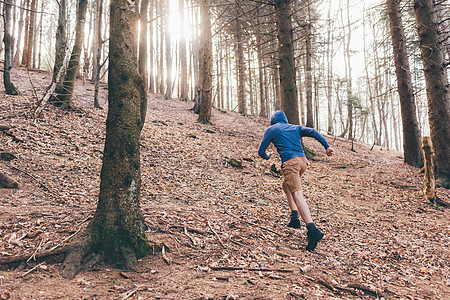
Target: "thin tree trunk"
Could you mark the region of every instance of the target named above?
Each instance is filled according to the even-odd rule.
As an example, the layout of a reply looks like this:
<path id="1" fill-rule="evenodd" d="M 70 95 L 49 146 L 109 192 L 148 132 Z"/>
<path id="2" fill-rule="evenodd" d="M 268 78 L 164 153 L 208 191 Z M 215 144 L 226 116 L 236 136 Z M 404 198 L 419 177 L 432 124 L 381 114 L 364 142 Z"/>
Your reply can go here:
<path id="1" fill-rule="evenodd" d="M 148 10 L 149 0 L 142 0 L 141 4 L 140 15 L 140 24 L 139 47 L 139 71 L 144 81 L 146 89 L 147 91 L 148 85 L 148 37 L 147 39 L 148 31 Z"/>
<path id="2" fill-rule="evenodd" d="M 245 70 L 244 51 L 242 25 L 240 19 L 236 18 L 235 48 L 235 53 L 237 69 L 237 80 L 238 102 L 238 113 L 245 115 L 247 112 L 246 102 L 245 87 Z"/>
<path id="3" fill-rule="evenodd" d="M 83 46 L 84 37 L 85 29 L 84 31 L 87 6 L 87 0 L 78 0 L 78 4 L 77 17 L 75 39 L 67 71 L 64 78 L 64 81 L 58 85 L 56 89 L 55 94 L 51 101 L 55 106 L 61 106 L 64 108 L 72 108 L 72 101 L 73 93 L 75 82 L 75 78 L 79 68 L 81 51 Z"/>
<path id="4" fill-rule="evenodd" d="M 259 90 L 260 114 L 259 112 L 260 117 L 267 117 L 267 113 L 266 100 L 266 96 L 264 92 L 264 75 L 263 64 L 262 45 L 262 41 L 260 33 L 256 33 L 256 44 L 258 63 L 259 85 Z M 257 10 L 257 18 L 256 22 L 258 27 L 260 26 L 260 7 L 258 7 Z"/>
<path id="5" fill-rule="evenodd" d="M 25 22 L 24 44 L 23 48 L 21 65 L 27 66 L 28 52 L 28 41 L 29 37 L 30 19 L 30 13 L 31 15 L 30 6 L 30 0 L 29 0 L 26 1 L 26 5 L 25 7 L 27 8 Z"/>
<path id="6" fill-rule="evenodd" d="M 56 33 L 55 54 L 55 62 L 53 70 L 52 83 L 55 82 L 56 77 L 59 71 L 62 66 L 65 55 L 66 49 L 66 14 L 67 4 L 66 0 L 59 0 L 59 7 L 58 24 Z"/>
<path id="7" fill-rule="evenodd" d="M 443 46 L 439 32 L 438 23 L 432 0 L 414 0 L 414 6 L 419 40 L 419 44 L 424 70 L 428 103 L 428 107 L 431 139 L 435 148 L 436 164 L 438 176 L 446 180 L 450 186 L 450 175 L 450 96 L 447 72 L 445 65 Z"/>
<path id="8" fill-rule="evenodd" d="M 186 45 L 186 39 L 183 33 L 179 42 L 179 50 L 181 69 L 180 77 L 181 79 L 181 85 L 180 96 L 181 100 L 186 101 L 189 99 L 188 94 L 187 72 L 187 68 Z M 184 0 L 179 0 L 180 20 L 180 21 L 182 28 L 184 28 L 185 16 L 185 5 Z"/>
<path id="9" fill-rule="evenodd" d="M 21 48 L 20 48 L 22 41 L 22 34 L 24 23 L 24 15 L 25 11 L 24 9 L 20 9 L 19 25 L 18 30 L 18 35 L 15 50 L 14 58 L 12 62 L 12 65 L 15 66 L 19 65 L 20 51 Z M 24 2 L 23 0 L 20 4 L 21 6 L 25 6 Z"/>
<path id="10" fill-rule="evenodd" d="M 165 26 L 166 60 L 166 67 L 165 65 L 166 73 L 166 83 L 165 98 L 168 99 L 172 98 L 173 89 L 172 78 L 172 69 L 173 65 L 172 56 L 172 44 L 170 35 L 169 24 L 170 24 L 169 17 L 169 1 L 167 1 L 165 5 L 165 12 L 167 15 L 165 19 Z"/>
<path id="11" fill-rule="evenodd" d="M 94 107 L 97 108 L 102 109 L 98 99 L 99 84 L 100 80 L 101 68 L 101 54 L 103 42 L 102 37 L 102 30 L 103 8 L 103 0 L 96 0 L 96 20 L 94 38 L 95 40 L 94 45 L 95 49 L 94 58 L 95 60 L 93 64 L 94 65 L 93 72 L 93 79 L 95 84 L 94 99 Z"/>
<path id="12" fill-rule="evenodd" d="M 11 32 L 10 34 L 11 28 L 11 0 L 5 0 L 3 9 L 4 27 L 4 34 L 3 38 L 5 54 L 4 61 L 4 72 L 3 76 L 5 89 L 6 93 L 10 95 L 18 95 L 18 91 L 14 84 L 11 81 L 10 75 L 11 67 Z"/>
<path id="13" fill-rule="evenodd" d="M 408 59 L 408 54 L 406 48 L 406 39 L 400 13 L 399 4 L 399 0 L 387 0 L 387 8 L 390 24 L 391 35 L 394 54 L 395 68 L 397 79 L 397 85 L 400 101 L 402 115 L 403 135 L 403 140 L 404 162 L 412 166 L 419 167 L 423 166 L 423 154 L 421 150 L 421 140 L 416 113 L 416 108 Z"/>
<path id="14" fill-rule="evenodd" d="M 39 34 L 39 45 L 38 50 L 39 48 L 38 59 L 38 63 L 37 68 L 40 69 L 41 69 L 41 62 L 42 44 L 43 26 L 43 13 L 42 13 L 40 14 L 39 29 L 40 27 Z M 44 1 L 42 1 L 41 6 L 41 11 L 43 12 L 44 10 Z"/>
<path id="15" fill-rule="evenodd" d="M 149 73 L 149 91 L 153 93 L 155 92 L 155 86 L 154 65 L 154 56 L 155 46 L 153 34 L 154 28 L 154 21 L 151 21 L 149 25 L 150 46 L 149 52 L 150 56 Z M 154 2 L 156 2 L 154 0 L 150 0 L 150 10 L 149 12 L 150 20 L 153 20 L 153 12 L 155 8 Z"/>
<path id="16" fill-rule="evenodd" d="M 212 55 L 212 46 L 211 23 L 210 0 L 202 0 L 201 9 L 201 27 L 202 37 L 201 42 L 202 60 L 201 79 L 202 77 L 200 104 L 198 121 L 202 123 L 211 124 L 212 91 L 212 66 L 213 62 Z"/>

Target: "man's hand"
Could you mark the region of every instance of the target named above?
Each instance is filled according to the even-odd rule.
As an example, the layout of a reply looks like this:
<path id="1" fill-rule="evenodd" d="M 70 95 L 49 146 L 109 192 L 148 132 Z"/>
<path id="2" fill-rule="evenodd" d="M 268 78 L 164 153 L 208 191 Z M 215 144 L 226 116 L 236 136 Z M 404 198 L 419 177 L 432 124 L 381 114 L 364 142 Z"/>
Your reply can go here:
<path id="1" fill-rule="evenodd" d="M 330 147 L 326 149 L 326 152 L 327 156 L 332 156 L 334 151 L 334 149 Z"/>

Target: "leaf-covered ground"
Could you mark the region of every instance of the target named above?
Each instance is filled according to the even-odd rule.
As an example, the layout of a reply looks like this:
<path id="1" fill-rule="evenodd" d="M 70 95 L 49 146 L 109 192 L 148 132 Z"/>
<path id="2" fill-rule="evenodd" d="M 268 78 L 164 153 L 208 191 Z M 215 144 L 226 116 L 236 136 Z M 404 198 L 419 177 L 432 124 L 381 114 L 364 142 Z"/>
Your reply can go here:
<path id="1" fill-rule="evenodd" d="M 16 179 L 21 184 L 18 190 L 0 189 L 0 259 L 20 255 L 31 256 L 29 262 L 13 268 L 0 268 L 0 299 L 319 299 L 445 299 L 450 293 L 450 211 L 428 205 L 422 196 L 422 176 L 417 170 L 404 164 L 400 153 L 355 142 L 355 152 L 350 151 L 351 145 L 346 139 L 325 136 L 337 153 L 329 159 L 320 144 L 311 139 L 304 141 L 316 154 L 302 180 L 304 192 L 315 220 L 326 236 L 313 253 L 304 251 L 306 229 L 291 229 L 286 226 L 289 210 L 280 186 L 281 178 L 271 167 L 280 168 L 279 157 L 266 161 L 258 158 L 256 151 L 268 120 L 213 110 L 213 126 L 199 124 L 191 111 L 192 103 L 166 99 L 150 94 L 147 121 L 142 133 L 142 208 L 148 228 L 148 238 L 165 248 L 164 254 L 157 251 L 141 260 L 136 271 L 123 272 L 111 266 L 99 265 L 82 272 L 69 282 L 58 274 L 59 264 L 46 261 L 34 262 L 33 255 L 65 245 L 87 224 L 95 209 L 99 190 L 101 161 L 105 131 L 106 110 L 93 109 L 93 85 L 78 83 L 74 111 L 65 111 L 47 106 L 38 120 L 32 118 L 36 92 L 40 97 L 50 78 L 50 74 L 18 72 L 12 77 L 22 89 L 23 96 L 8 96 L 0 92 L 0 124 L 12 126 L 9 131 L 0 131 L 0 152 L 12 153 L 17 159 L 0 162 L 0 171 Z M 242 168 L 234 168 L 228 163 L 232 158 L 242 162 Z M 439 196 L 449 202 L 449 192 L 439 188 Z M 101 89 L 101 102 L 105 104 L 107 89 Z"/>

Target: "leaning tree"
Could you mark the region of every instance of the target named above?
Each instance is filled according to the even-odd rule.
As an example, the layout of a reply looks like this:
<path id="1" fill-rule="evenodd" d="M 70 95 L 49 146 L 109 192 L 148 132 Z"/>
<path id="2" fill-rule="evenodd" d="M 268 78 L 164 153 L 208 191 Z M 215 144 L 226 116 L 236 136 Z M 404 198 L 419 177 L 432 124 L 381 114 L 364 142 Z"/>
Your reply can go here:
<path id="1" fill-rule="evenodd" d="M 144 219 L 140 206 L 140 190 L 141 186 L 140 165 L 140 148 L 139 144 L 140 134 L 145 119 L 146 103 L 145 82 L 138 70 L 137 59 L 137 38 L 139 13 L 138 7 L 134 1 L 122 0 L 112 0 L 110 7 L 110 24 L 108 90 L 108 113 L 106 123 L 106 136 L 101 174 L 101 179 L 99 199 L 95 215 L 87 227 L 71 244 L 62 269 L 62 275 L 68 278 L 73 278 L 80 269 L 87 264 L 103 261 L 127 268 L 134 268 L 138 258 L 145 256 L 150 248 L 145 233 Z"/>

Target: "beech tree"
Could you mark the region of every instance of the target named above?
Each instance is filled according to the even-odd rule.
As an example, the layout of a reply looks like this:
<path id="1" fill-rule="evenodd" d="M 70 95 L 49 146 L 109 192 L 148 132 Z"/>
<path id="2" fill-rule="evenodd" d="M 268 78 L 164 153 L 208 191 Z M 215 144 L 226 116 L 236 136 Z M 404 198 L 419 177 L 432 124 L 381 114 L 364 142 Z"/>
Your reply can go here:
<path id="1" fill-rule="evenodd" d="M 397 85 L 400 101 L 402 115 L 404 160 L 407 164 L 417 167 L 423 166 L 423 156 L 421 148 L 420 134 L 416 114 L 416 108 L 407 51 L 406 48 L 406 40 L 399 7 L 399 0 L 387 0 L 387 9 L 389 17 L 395 64 L 395 69 L 397 77 Z"/>
<path id="2" fill-rule="evenodd" d="M 74 240 L 63 264 L 62 275 L 68 278 L 73 278 L 80 269 L 93 257 L 95 261 L 105 261 L 126 268 L 134 268 L 138 258 L 145 256 L 150 248 L 145 233 L 144 219 L 140 206 L 140 191 L 141 187 L 140 164 L 140 133 L 144 123 L 143 111 L 146 98 L 145 85 L 143 81 L 143 77 L 139 74 L 137 62 L 137 38 L 139 15 L 138 8 L 135 1 L 121 0 L 112 0 L 110 7 L 110 35 L 109 48 L 110 52 L 108 80 L 108 113 L 106 123 L 106 136 L 101 174 L 101 179 L 99 200 L 95 214 L 85 231 Z"/>
<path id="3" fill-rule="evenodd" d="M 414 0 L 414 8 L 417 25 L 419 44 L 421 54 L 426 85 L 426 91 L 428 102 L 428 109 L 431 139 L 435 148 L 436 164 L 438 176 L 448 181 L 450 181 L 450 98 L 449 87 L 445 62 L 443 44 L 439 32 L 439 24 L 432 0 Z"/>

